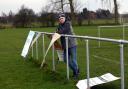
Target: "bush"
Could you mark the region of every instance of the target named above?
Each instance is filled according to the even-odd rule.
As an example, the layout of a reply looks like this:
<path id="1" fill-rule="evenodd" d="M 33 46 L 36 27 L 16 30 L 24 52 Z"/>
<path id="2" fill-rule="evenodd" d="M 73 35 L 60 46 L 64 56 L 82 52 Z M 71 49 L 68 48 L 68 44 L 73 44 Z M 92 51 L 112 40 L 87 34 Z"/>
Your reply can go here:
<path id="1" fill-rule="evenodd" d="M 11 24 L 0 24 L 0 29 L 5 29 L 9 28 L 13 28 L 15 27 Z"/>

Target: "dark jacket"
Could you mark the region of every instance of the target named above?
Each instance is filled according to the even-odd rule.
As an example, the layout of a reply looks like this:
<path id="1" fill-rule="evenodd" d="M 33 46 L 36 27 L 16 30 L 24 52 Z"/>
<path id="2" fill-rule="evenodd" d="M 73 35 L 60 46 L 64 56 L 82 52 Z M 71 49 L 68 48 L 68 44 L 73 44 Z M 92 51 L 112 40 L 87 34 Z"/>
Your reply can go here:
<path id="1" fill-rule="evenodd" d="M 57 33 L 62 34 L 70 35 L 74 35 L 73 29 L 70 22 L 69 21 L 65 21 L 63 24 L 59 24 L 58 28 L 57 29 Z M 77 45 L 76 38 L 69 37 L 68 40 L 68 48 L 69 48 L 73 47 Z M 63 49 L 66 49 L 66 44 L 65 37 L 61 37 L 60 40 L 61 38 L 61 44 Z"/>

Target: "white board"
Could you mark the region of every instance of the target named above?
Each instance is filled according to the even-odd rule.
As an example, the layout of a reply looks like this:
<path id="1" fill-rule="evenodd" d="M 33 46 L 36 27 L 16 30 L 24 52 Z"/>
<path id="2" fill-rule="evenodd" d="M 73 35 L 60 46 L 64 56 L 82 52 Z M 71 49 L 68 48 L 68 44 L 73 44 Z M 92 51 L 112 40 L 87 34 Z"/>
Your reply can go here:
<path id="1" fill-rule="evenodd" d="M 28 53 L 28 51 L 30 47 L 30 45 L 35 34 L 35 32 L 34 31 L 30 31 L 27 38 L 24 46 L 21 54 L 22 57 L 26 57 L 26 56 Z"/>
<path id="2" fill-rule="evenodd" d="M 41 64 L 41 66 L 42 68 L 44 64 L 46 59 L 45 59 L 48 52 L 51 47 L 54 43 L 56 41 L 61 37 L 61 35 L 57 33 L 53 33 L 55 34 L 52 36 L 52 39 L 50 43 L 44 56 L 43 60 Z"/>
<path id="3" fill-rule="evenodd" d="M 110 73 L 107 73 L 103 75 L 98 77 L 90 78 L 89 81 L 89 86 L 91 87 L 97 85 L 106 83 L 120 79 L 119 77 L 116 77 Z M 79 80 L 77 84 L 75 85 L 80 89 L 87 89 L 87 79 L 83 79 L 85 80 Z"/>
<path id="4" fill-rule="evenodd" d="M 59 61 L 64 61 L 63 57 L 64 59 L 63 55 L 64 56 L 63 50 L 56 50 L 57 52 L 57 56 L 58 54 Z"/>

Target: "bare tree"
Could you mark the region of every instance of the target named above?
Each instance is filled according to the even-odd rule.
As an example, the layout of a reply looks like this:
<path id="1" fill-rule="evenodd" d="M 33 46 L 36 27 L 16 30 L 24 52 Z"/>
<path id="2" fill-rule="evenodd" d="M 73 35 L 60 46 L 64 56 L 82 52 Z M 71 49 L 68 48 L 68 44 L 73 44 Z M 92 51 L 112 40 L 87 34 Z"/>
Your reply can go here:
<path id="1" fill-rule="evenodd" d="M 48 26 L 46 27 L 51 26 L 55 26 L 55 20 L 56 22 L 55 16 L 54 9 L 55 11 L 54 6 L 52 3 L 47 4 L 45 7 L 43 7 L 40 13 L 40 21 L 42 24 L 42 26 Z"/>
<path id="2" fill-rule="evenodd" d="M 118 13 L 118 9 L 117 0 L 114 0 L 114 11 L 115 19 L 115 23 L 118 23 L 119 14 Z"/>
<path id="3" fill-rule="evenodd" d="M 52 0 L 50 1 L 52 6 L 53 6 L 53 10 L 56 12 L 64 12 L 64 5 L 68 4 L 67 0 Z"/>
<path id="4" fill-rule="evenodd" d="M 71 19 L 74 20 L 75 19 L 75 15 L 74 10 L 73 0 L 69 0 L 70 9 L 71 13 Z"/>
<path id="5" fill-rule="evenodd" d="M 74 0 L 74 4 L 73 2 L 74 8 L 74 12 L 76 13 L 80 13 L 83 9 L 84 7 L 85 9 L 85 3 L 83 3 L 78 0 Z"/>
<path id="6" fill-rule="evenodd" d="M 50 4 L 49 10 L 51 6 L 52 8 L 52 12 L 70 12 L 70 14 L 71 12 L 70 17 L 73 23 L 77 20 L 76 19 L 75 16 L 76 18 L 75 13 L 78 12 L 79 12 L 80 8 L 83 7 L 81 3 L 79 2 L 81 1 L 75 0 L 49 0 Z"/>
<path id="7" fill-rule="evenodd" d="M 12 24 L 13 22 L 14 16 L 15 16 L 13 12 L 12 13 L 11 9 L 8 15 L 8 22 Z"/>
<path id="8" fill-rule="evenodd" d="M 104 1 L 106 5 L 109 5 L 109 8 L 108 9 L 112 8 L 110 6 L 112 5 L 110 5 L 112 1 L 114 4 L 114 14 L 115 22 L 117 25 L 119 16 L 118 9 L 118 7 L 117 0 L 112 0 L 114 1 L 108 0 L 102 0 L 102 4 L 103 4 Z M 102 6 L 103 6 L 104 5 L 102 5 Z"/>
<path id="9" fill-rule="evenodd" d="M 45 12 L 49 13 L 47 12 L 52 12 L 53 10 L 53 5 L 52 7 L 51 3 L 48 4 L 42 8 L 41 12 L 47 13 Z"/>
<path id="10" fill-rule="evenodd" d="M 34 19 L 35 15 L 35 12 L 31 9 L 28 8 L 23 5 L 22 5 L 20 9 L 16 15 L 15 16 L 14 23 L 12 23 L 16 26 L 22 27 L 26 27 L 29 26 L 33 21 L 34 23 L 35 17 Z"/>
<path id="11" fill-rule="evenodd" d="M 0 18 L 0 23 L 4 23 L 4 24 L 8 23 L 7 16 L 7 14 L 3 12 L 2 11 L 1 20 Z"/>
<path id="12" fill-rule="evenodd" d="M 81 3 L 77 0 L 51 0 L 51 1 L 54 6 L 54 10 L 62 12 L 71 12 L 71 17 L 74 18 L 75 16 L 75 12 L 78 12 L 81 7 L 82 7 Z"/>

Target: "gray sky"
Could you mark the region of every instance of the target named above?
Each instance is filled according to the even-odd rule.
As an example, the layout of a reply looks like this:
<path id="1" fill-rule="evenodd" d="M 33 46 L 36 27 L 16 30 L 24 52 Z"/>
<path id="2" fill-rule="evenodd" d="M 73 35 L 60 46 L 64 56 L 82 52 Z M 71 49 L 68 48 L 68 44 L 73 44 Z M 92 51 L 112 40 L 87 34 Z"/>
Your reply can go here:
<path id="1" fill-rule="evenodd" d="M 109 5 L 107 6 L 104 4 L 102 4 L 101 0 L 86 0 L 87 2 L 87 6 L 89 9 L 94 11 L 99 8 L 106 8 L 110 7 Z M 119 4 L 119 13 L 128 13 L 128 0 L 117 0 L 117 1 Z M 112 6 L 111 11 L 113 10 L 113 3 L 111 3 L 112 5 L 110 6 Z M 112 0 L 112 1 L 113 1 L 114 0 Z"/>
<path id="2" fill-rule="evenodd" d="M 42 7 L 46 5 L 47 0 L 0 0 L 0 16 L 2 12 L 5 12 L 7 15 L 11 9 L 12 11 L 12 12 L 16 13 L 20 8 L 23 4 L 24 5 L 29 8 L 33 9 L 36 13 L 40 12 Z M 105 6 L 100 4 L 102 3 L 100 1 L 102 0 L 79 0 L 83 3 L 85 3 L 86 1 L 85 7 L 89 8 L 90 10 L 94 10 L 94 11 L 99 8 L 103 8 L 101 7 L 105 8 Z M 121 13 L 128 12 L 128 7 L 127 3 L 128 5 L 128 0 L 118 0 L 119 3 L 121 3 L 120 6 L 119 12 Z"/>

